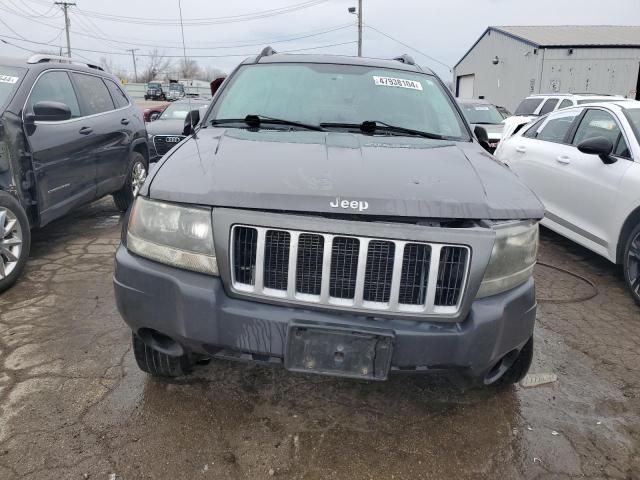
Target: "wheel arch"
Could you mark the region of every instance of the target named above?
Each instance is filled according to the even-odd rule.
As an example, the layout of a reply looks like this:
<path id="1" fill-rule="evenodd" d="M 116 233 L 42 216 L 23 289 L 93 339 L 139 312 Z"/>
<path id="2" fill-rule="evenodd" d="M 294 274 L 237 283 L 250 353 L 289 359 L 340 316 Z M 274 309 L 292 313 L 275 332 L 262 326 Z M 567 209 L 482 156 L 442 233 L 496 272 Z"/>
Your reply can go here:
<path id="1" fill-rule="evenodd" d="M 640 224 L 640 205 L 628 215 L 623 224 L 618 240 L 616 251 L 616 263 L 621 264 L 623 260 L 625 245 L 629 235 L 630 235 L 636 225 Z"/>
<path id="2" fill-rule="evenodd" d="M 131 150 L 132 153 L 135 152 L 139 153 L 143 155 L 147 163 L 148 166 L 149 162 L 149 149 L 147 143 L 144 139 L 137 139 L 139 140 L 133 142 Z"/>

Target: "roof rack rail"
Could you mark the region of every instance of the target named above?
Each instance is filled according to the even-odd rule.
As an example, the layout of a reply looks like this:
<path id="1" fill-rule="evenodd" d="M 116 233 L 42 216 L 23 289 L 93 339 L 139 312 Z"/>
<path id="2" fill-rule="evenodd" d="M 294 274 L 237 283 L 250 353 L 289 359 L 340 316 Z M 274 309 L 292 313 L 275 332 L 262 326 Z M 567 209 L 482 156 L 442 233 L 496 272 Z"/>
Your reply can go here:
<path id="1" fill-rule="evenodd" d="M 267 56 L 271 56 L 278 53 L 270 46 L 266 46 L 256 58 L 255 63 L 259 63 L 259 62 L 263 57 Z"/>
<path id="2" fill-rule="evenodd" d="M 393 60 L 398 61 L 405 64 L 411 65 L 415 65 L 415 63 L 414 59 L 410 56 L 406 54 L 403 54 L 403 55 L 396 57 L 393 58 Z"/>
<path id="3" fill-rule="evenodd" d="M 30 64 L 44 63 L 49 62 L 72 63 L 76 64 L 85 65 L 90 68 L 102 71 L 105 71 L 102 67 L 69 57 L 57 56 L 42 54 L 35 54 L 28 58 L 27 63 Z"/>

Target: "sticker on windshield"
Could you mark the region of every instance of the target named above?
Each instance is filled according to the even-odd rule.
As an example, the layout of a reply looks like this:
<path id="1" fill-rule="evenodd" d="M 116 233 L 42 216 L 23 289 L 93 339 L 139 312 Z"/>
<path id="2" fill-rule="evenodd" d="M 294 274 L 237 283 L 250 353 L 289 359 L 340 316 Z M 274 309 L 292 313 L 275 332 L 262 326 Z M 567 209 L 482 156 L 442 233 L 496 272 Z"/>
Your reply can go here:
<path id="1" fill-rule="evenodd" d="M 14 84 L 18 81 L 19 77 L 16 77 L 4 75 L 0 75 L 0 83 L 5 83 Z"/>
<path id="2" fill-rule="evenodd" d="M 399 78 L 387 77 L 373 76 L 374 81 L 375 85 L 382 86 L 394 87 L 405 88 L 422 91 L 423 89 L 421 83 L 417 81 L 408 80 Z"/>
<path id="3" fill-rule="evenodd" d="M 477 106 L 473 108 L 477 111 L 488 111 L 489 109 L 489 107 L 483 106 Z"/>

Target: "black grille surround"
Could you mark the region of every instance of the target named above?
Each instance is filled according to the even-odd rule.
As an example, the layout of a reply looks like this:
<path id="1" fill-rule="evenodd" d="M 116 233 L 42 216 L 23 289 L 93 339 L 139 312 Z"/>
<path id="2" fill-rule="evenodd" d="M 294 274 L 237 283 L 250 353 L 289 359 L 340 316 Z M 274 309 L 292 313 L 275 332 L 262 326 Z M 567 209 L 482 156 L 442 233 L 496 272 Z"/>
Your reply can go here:
<path id="1" fill-rule="evenodd" d="M 231 286 L 234 291 L 252 296 L 279 299 L 285 302 L 349 309 L 385 312 L 415 316 L 455 316 L 461 307 L 468 274 L 471 252 L 468 246 L 319 233 L 266 227 L 236 225 L 231 227 Z"/>
<path id="2" fill-rule="evenodd" d="M 182 135 L 155 135 L 153 138 L 153 143 L 157 154 L 161 156 L 165 154 L 185 138 L 187 138 Z M 178 138 L 178 141 L 166 141 L 169 140 L 173 140 Z"/>

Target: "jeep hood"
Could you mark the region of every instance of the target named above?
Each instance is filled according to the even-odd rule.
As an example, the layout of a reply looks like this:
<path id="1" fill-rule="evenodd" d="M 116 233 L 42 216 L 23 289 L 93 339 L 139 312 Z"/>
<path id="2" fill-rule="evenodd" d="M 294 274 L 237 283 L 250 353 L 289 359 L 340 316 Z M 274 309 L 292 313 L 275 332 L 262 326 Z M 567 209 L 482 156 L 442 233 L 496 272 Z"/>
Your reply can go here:
<path id="1" fill-rule="evenodd" d="M 509 169 L 471 142 L 448 142 L 412 137 L 388 136 L 369 136 L 342 132 L 286 131 L 206 128 L 170 151 L 152 173 L 142 193 L 161 200 L 224 207 L 251 209 L 324 213 L 439 218 L 506 219 L 539 218 L 543 217 L 543 207 L 537 198 Z"/>

